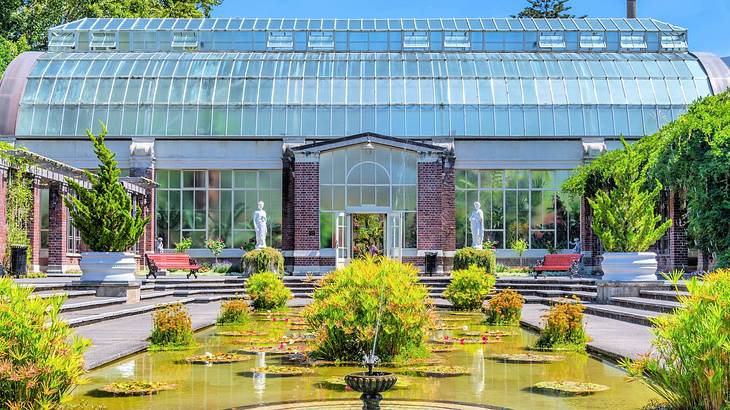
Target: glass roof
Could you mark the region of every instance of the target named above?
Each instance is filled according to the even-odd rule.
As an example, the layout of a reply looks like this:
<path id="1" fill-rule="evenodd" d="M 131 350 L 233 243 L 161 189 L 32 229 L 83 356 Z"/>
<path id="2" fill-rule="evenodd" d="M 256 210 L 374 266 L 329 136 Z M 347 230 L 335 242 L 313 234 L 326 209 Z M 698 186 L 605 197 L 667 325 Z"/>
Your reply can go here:
<path id="1" fill-rule="evenodd" d="M 686 31 L 684 28 L 657 20 L 646 18 L 633 19 L 617 18 L 553 19 L 481 18 L 433 18 L 425 19 L 411 18 L 389 19 L 317 19 L 275 18 L 228 18 L 186 19 L 136 18 L 123 19 L 113 18 L 85 18 L 53 27 L 51 31 L 123 30 L 128 31 L 184 30 L 211 31 L 229 30 L 238 31 L 280 30 L 303 31 L 313 30 L 356 31 L 423 31 L 534 31 L 538 30 L 567 31 Z"/>
<path id="2" fill-rule="evenodd" d="M 688 103 L 711 93 L 708 78 L 696 58 L 688 53 L 406 53 L 190 53 L 48 53 L 40 57 L 31 72 L 21 103 L 16 135 L 84 135 L 85 128 L 97 128 L 98 119 L 108 123 L 110 135 L 131 136 L 171 136 L 336 137 L 370 131 L 399 137 L 479 136 L 634 136 L 649 134 L 685 111 Z"/>

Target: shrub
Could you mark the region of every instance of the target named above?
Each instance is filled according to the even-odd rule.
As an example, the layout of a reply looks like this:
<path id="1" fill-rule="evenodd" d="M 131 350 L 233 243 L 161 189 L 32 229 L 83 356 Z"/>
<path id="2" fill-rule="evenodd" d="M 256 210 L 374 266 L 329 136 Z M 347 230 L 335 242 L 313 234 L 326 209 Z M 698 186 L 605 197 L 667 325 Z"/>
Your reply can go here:
<path id="1" fill-rule="evenodd" d="M 146 225 L 150 222 L 150 217 L 146 217 L 139 207 L 133 205 L 131 200 L 120 180 L 121 171 L 112 151 L 106 147 L 104 139 L 107 132 L 106 126 L 102 123 L 102 131 L 97 137 L 87 129 L 87 133 L 94 146 L 94 151 L 99 161 L 99 170 L 96 174 L 89 171 L 84 171 L 92 189 L 87 189 L 75 180 L 66 177 L 70 193 L 64 197 L 64 201 L 69 210 L 72 223 L 78 230 L 82 240 L 93 252 L 124 252 L 136 244 L 143 233 Z"/>
<path id="2" fill-rule="evenodd" d="M 31 296 L 32 288 L 20 287 L 9 279 L 0 279 L 0 406 L 16 409 L 55 408 L 65 400 L 75 385 L 83 382 L 84 367 L 83 354 L 90 344 L 88 340 L 76 336 L 71 329 L 58 315 L 64 301 L 63 297 L 40 298 Z"/>
<path id="3" fill-rule="evenodd" d="M 192 325 L 191 318 L 186 308 L 180 303 L 176 303 L 157 310 L 153 314 L 153 326 L 152 333 L 149 339 L 153 350 L 168 350 L 183 349 L 194 345 Z"/>
<path id="4" fill-rule="evenodd" d="M 583 324 L 583 312 L 585 308 L 575 296 L 573 301 L 568 300 L 552 305 L 548 313 L 542 316 L 545 326 L 540 333 L 540 336 L 536 344 L 536 348 L 547 349 L 585 350 L 585 345 L 589 340 L 585 332 Z"/>
<path id="5" fill-rule="evenodd" d="M 694 278 L 685 282 L 689 296 L 678 296 L 682 305 L 671 314 L 660 316 L 652 320 L 654 326 L 652 330 L 655 336 L 653 341 L 654 353 L 622 364 L 632 376 L 639 378 L 667 402 L 668 409 L 705 409 L 714 410 L 727 409 L 730 404 L 730 311 L 730 270 L 725 269 L 707 274 L 702 282 Z"/>
<path id="6" fill-rule="evenodd" d="M 450 283 L 444 293 L 444 295 L 453 305 L 454 309 L 459 310 L 479 310 L 496 282 L 495 276 L 485 274 L 481 268 L 473 264 L 469 269 L 463 270 L 456 270 L 452 272 L 452 278 Z"/>
<path id="7" fill-rule="evenodd" d="M 245 273 L 252 274 L 265 272 L 269 271 L 281 274 L 284 272 L 284 258 L 281 252 L 273 248 L 266 247 L 249 251 L 244 254 L 241 261 L 241 271 Z"/>
<path id="8" fill-rule="evenodd" d="M 183 237 L 181 241 L 174 244 L 175 250 L 176 252 L 183 253 L 190 249 L 192 246 L 192 239 L 188 237 Z"/>
<path id="9" fill-rule="evenodd" d="M 226 274 L 230 272 L 232 265 L 231 263 L 227 262 L 217 262 L 212 265 L 211 268 L 212 271 L 219 274 Z"/>
<path id="10" fill-rule="evenodd" d="M 220 313 L 216 323 L 221 324 L 240 324 L 248 321 L 251 308 L 243 298 L 236 298 L 222 302 Z"/>
<path id="11" fill-rule="evenodd" d="M 246 293 L 251 299 L 253 308 L 257 310 L 264 310 L 279 309 L 285 307 L 288 300 L 292 298 L 292 293 L 285 285 L 278 274 L 271 272 L 254 273 L 248 280 L 246 286 Z"/>
<path id="12" fill-rule="evenodd" d="M 462 270 L 469 269 L 473 264 L 483 269 L 487 273 L 492 275 L 495 273 L 496 265 L 496 256 L 494 250 L 490 249 L 485 249 L 481 250 L 470 247 L 466 247 L 456 251 L 454 257 L 454 270 Z"/>
<path id="13" fill-rule="evenodd" d="M 309 326 L 317 332 L 315 354 L 323 359 L 361 362 L 364 352 L 371 352 L 379 309 L 381 305 L 380 326 L 375 352 L 383 362 L 426 355 L 425 343 L 431 321 L 431 314 L 426 287 L 418 283 L 416 268 L 391 259 L 366 257 L 362 259 L 354 260 L 347 266 L 325 276 L 319 288 L 315 290 L 312 304 L 305 308 L 303 314 Z"/>
<path id="14" fill-rule="evenodd" d="M 524 303 L 524 298 L 517 292 L 511 289 L 506 289 L 501 291 L 492 297 L 484 309 L 486 316 L 486 323 L 492 325 L 518 325 L 521 317 L 522 308 Z"/>

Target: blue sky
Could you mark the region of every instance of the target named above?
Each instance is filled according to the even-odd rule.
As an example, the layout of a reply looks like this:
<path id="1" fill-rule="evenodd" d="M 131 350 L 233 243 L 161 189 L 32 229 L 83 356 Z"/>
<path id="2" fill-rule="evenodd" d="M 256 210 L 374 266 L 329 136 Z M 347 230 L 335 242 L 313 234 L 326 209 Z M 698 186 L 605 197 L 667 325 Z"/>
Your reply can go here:
<path id="1" fill-rule="evenodd" d="M 527 0 L 431 0 L 409 1 L 387 0 L 265 0 L 261 1 L 239 0 L 224 0 L 223 4 L 214 11 L 214 17 L 256 17 L 367 18 L 412 17 L 502 17 L 515 14 L 525 6 Z M 637 0 L 639 17 L 651 17 L 688 28 L 690 49 L 694 51 L 708 51 L 723 56 L 730 56 L 730 0 Z M 590 17 L 625 17 L 625 0 L 570 0 L 573 14 L 580 15 L 586 14 Z"/>

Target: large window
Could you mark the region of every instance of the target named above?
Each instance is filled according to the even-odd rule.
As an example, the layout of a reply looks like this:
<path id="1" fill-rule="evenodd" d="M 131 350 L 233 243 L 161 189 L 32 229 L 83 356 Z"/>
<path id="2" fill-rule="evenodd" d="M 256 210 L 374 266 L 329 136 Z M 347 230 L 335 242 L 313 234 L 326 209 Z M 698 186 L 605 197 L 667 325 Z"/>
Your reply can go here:
<path id="1" fill-rule="evenodd" d="M 499 249 L 509 248 L 511 243 L 518 239 L 523 239 L 529 242 L 531 249 L 545 249 L 554 246 L 560 249 L 572 247 L 575 240 L 579 238 L 579 200 L 561 191 L 560 187 L 571 172 L 567 170 L 456 170 L 456 212 L 457 248 L 471 245 L 471 235 L 468 218 L 473 209 L 473 203 L 478 201 L 484 213 L 485 240 L 496 241 Z"/>
<path id="2" fill-rule="evenodd" d="M 404 221 L 403 244 L 405 248 L 416 248 L 417 226 L 416 220 L 417 200 L 417 154 L 411 151 L 377 145 L 367 149 L 363 144 L 320 154 L 320 248 L 333 248 L 333 237 L 336 215 L 341 212 L 402 212 Z"/>
<path id="3" fill-rule="evenodd" d="M 205 239 L 222 239 L 229 248 L 239 248 L 255 242 L 255 237 L 252 219 L 258 201 L 264 201 L 268 220 L 267 246 L 281 247 L 281 187 L 282 175 L 280 170 L 158 170 L 156 179 L 160 186 L 157 191 L 157 236 L 163 238 L 163 243 L 166 248 L 171 248 L 184 237 L 191 238 L 194 248 L 204 248 Z"/>

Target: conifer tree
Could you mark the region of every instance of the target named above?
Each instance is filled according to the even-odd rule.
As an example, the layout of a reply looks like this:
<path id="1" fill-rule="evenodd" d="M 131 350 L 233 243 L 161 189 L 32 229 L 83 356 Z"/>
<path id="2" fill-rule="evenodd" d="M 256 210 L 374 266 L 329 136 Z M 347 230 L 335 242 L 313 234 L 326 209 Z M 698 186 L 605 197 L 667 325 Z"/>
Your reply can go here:
<path id="1" fill-rule="evenodd" d="M 673 223 L 671 219 L 660 224 L 662 216 L 656 213 L 655 208 L 663 185 L 656 179 L 653 189 L 647 189 L 651 182 L 647 174 L 647 164 L 642 164 L 635 148 L 623 141 L 626 154 L 620 158 L 621 163 L 616 168 L 612 177 L 615 184 L 611 190 L 599 190 L 594 199 L 587 199 L 593 211 L 592 228 L 600 240 L 606 252 L 643 252 L 660 239 Z"/>
<path id="2" fill-rule="evenodd" d="M 142 217 L 142 211 L 136 206 L 133 213 L 132 201 L 120 180 L 120 172 L 114 153 L 105 146 L 104 138 L 107 133 L 106 127 L 102 122 L 102 131 L 97 137 L 90 130 L 86 131 L 94 146 L 94 151 L 99 161 L 99 171 L 95 174 L 89 171 L 84 171 L 92 187 L 89 191 L 75 181 L 67 178 L 70 189 L 74 194 L 69 193 L 64 199 L 65 204 L 70 210 L 73 225 L 79 230 L 82 241 L 94 252 L 124 252 L 137 243 L 150 219 Z"/>
<path id="3" fill-rule="evenodd" d="M 566 6 L 567 0 L 528 0 L 529 5 L 524 8 L 519 14 L 511 16 L 518 18 L 575 18 L 576 16 L 567 12 L 572 9 L 570 6 Z M 585 15 L 580 18 L 586 17 Z"/>

